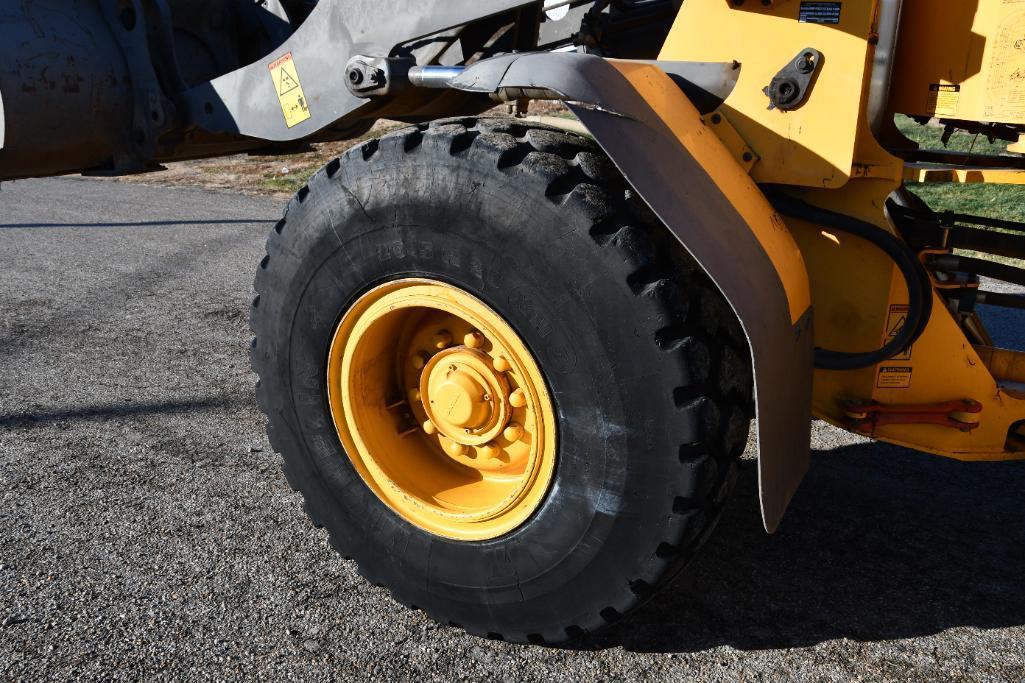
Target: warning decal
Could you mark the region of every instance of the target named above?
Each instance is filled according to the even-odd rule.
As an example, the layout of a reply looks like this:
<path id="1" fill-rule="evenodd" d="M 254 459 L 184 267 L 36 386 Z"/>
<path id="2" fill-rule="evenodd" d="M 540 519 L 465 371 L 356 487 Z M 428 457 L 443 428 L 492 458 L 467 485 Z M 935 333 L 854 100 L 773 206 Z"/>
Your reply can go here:
<path id="1" fill-rule="evenodd" d="M 882 367 L 879 371 L 879 375 L 877 384 L 877 388 L 882 389 L 907 389 L 911 387 L 913 368 L 909 367 Z"/>
<path id="2" fill-rule="evenodd" d="M 289 53 L 269 64 L 269 69 L 277 94 L 287 126 L 291 128 L 311 118 L 311 114 L 308 103 L 304 94 L 292 53 Z"/>
<path id="3" fill-rule="evenodd" d="M 909 306 L 905 305 L 891 305 L 890 307 L 886 325 L 886 337 L 884 340 L 884 345 L 893 340 L 906 324 L 909 311 Z M 913 347 L 909 347 L 906 351 L 892 358 L 891 360 L 898 361 L 911 361 Z"/>
<path id="4" fill-rule="evenodd" d="M 931 84 L 929 87 L 929 93 L 927 105 L 927 111 L 942 116 L 953 116 L 958 113 L 961 85 L 939 84 Z"/>

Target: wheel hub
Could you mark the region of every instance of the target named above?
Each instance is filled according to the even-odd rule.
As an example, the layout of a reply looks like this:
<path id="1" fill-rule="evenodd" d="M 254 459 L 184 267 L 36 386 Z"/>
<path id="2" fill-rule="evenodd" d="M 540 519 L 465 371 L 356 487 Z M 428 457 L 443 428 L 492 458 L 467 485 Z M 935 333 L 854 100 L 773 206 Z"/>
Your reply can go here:
<path id="1" fill-rule="evenodd" d="M 384 285 L 368 293 L 343 316 L 331 347 L 328 370 L 331 413 L 343 445 L 360 475 L 383 501 L 407 520 L 433 533 L 467 541 L 493 538 L 517 527 L 540 503 L 553 475 L 555 451 L 555 413 L 541 373 L 528 349 L 506 322 L 482 303 L 458 288 L 427 280 L 404 280 Z"/>
<path id="2" fill-rule="evenodd" d="M 446 453 L 463 464 L 476 468 L 493 468 L 501 462 L 501 458 L 487 457 L 501 450 L 496 444 L 489 449 L 484 448 L 500 435 L 510 422 L 513 410 L 510 400 L 510 382 L 505 374 L 495 370 L 493 360 L 484 352 L 464 346 L 443 351 L 434 356 L 425 367 L 420 380 L 419 393 L 427 419 L 425 430 L 430 435 L 436 432 L 450 443 L 442 444 Z M 512 462 L 508 457 L 505 464 Z"/>
<path id="3" fill-rule="evenodd" d="M 454 364 L 439 374 L 444 378 L 436 380 L 432 377 L 430 384 L 430 405 L 438 404 L 439 411 L 433 411 L 441 422 L 472 431 L 480 427 L 490 414 L 490 400 L 484 399 L 487 395 L 481 383 L 473 375 L 472 371 L 460 369 Z"/>

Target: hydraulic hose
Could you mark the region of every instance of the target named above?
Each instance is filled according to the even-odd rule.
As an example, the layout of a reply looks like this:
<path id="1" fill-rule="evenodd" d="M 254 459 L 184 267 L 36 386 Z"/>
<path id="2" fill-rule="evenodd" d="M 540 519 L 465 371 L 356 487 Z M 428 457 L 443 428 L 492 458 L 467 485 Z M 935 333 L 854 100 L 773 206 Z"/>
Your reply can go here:
<path id="1" fill-rule="evenodd" d="M 939 270 L 951 272 L 963 272 L 985 277 L 1025 287 L 1025 269 L 1020 268 L 982 259 L 943 254 L 927 258 L 929 265 Z"/>
<path id="2" fill-rule="evenodd" d="M 782 214 L 839 231 L 867 241 L 885 253 L 899 269 L 905 281 L 909 294 L 909 309 L 906 321 L 897 334 L 881 348 L 866 352 L 844 352 L 820 348 L 815 349 L 815 368 L 827 370 L 847 371 L 869 368 L 903 353 L 918 340 L 928 324 L 933 308 L 932 287 L 928 272 L 907 244 L 890 233 L 868 222 L 818 207 L 780 193 L 772 193 L 769 198 L 774 207 Z"/>

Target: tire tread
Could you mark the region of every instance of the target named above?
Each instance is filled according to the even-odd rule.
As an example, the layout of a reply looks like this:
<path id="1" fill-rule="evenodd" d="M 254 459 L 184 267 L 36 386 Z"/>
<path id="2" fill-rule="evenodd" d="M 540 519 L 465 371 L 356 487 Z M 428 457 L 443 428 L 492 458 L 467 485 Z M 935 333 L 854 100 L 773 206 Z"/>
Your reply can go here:
<path id="1" fill-rule="evenodd" d="M 258 405 L 267 416 L 270 445 L 283 456 L 283 470 L 290 485 L 304 496 L 304 506 L 314 525 L 328 529 L 331 545 L 348 558 L 344 539 L 338 538 L 299 483 L 304 479 L 290 453 L 293 441 L 281 419 L 280 397 L 275 397 L 270 360 L 258 339 L 273 334 L 277 304 L 273 302 L 280 278 L 274 269 L 289 233 L 289 213 L 338 173 L 343 164 L 368 163 L 393 140 L 395 148 L 412 157 L 436 145 L 454 157 L 484 152 L 502 174 L 526 174 L 544 181 L 546 200 L 561 205 L 575 202 L 594 215 L 589 235 L 599 255 L 634 264 L 624 282 L 639 300 L 650 300 L 673 313 L 673 324 L 649 330 L 650 343 L 667 357 L 683 358 L 690 379 L 665 398 L 695 424 L 701 438 L 679 445 L 679 457 L 681 481 L 690 482 L 665 503 L 674 535 L 655 544 L 637 575 L 626 582 L 615 601 L 601 609 L 586 623 L 560 624 L 543 633 L 486 633 L 489 638 L 520 642 L 556 642 L 582 638 L 595 629 L 614 622 L 652 596 L 688 563 L 714 527 L 737 476 L 737 462 L 746 442 L 746 424 L 753 413 L 752 380 L 745 339 L 733 312 L 708 278 L 692 262 L 590 138 L 553 128 L 504 119 L 446 119 L 397 131 L 354 148 L 326 165 L 296 195 L 268 238 L 266 254 L 257 273 L 250 323 L 255 338 L 250 363 L 262 381 L 256 389 Z M 369 567 L 358 568 L 370 583 L 378 583 Z M 429 613 L 439 623 L 452 623 L 446 614 Z M 412 606 L 393 590 L 396 600 Z"/>

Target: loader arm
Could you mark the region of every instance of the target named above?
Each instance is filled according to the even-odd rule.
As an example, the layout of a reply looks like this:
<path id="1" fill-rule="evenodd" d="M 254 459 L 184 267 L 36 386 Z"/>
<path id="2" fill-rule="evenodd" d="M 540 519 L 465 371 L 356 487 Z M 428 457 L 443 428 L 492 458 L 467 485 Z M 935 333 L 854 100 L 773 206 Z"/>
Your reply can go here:
<path id="1" fill-rule="evenodd" d="M 394 56 L 398 46 L 447 29 L 520 7 L 535 4 L 527 0 L 400 0 L 393 2 L 370 0 L 321 0 L 314 11 L 292 37 L 264 59 L 185 92 L 190 119 L 210 132 L 235 133 L 270 141 L 282 142 L 306 138 L 369 104 L 367 100 L 356 97 L 348 89 L 346 63 L 349 57 L 358 54 Z M 291 55 L 297 82 L 304 91 L 310 117 L 292 124 L 280 115 L 282 87 L 268 75 L 268 67 L 286 55 Z"/>

